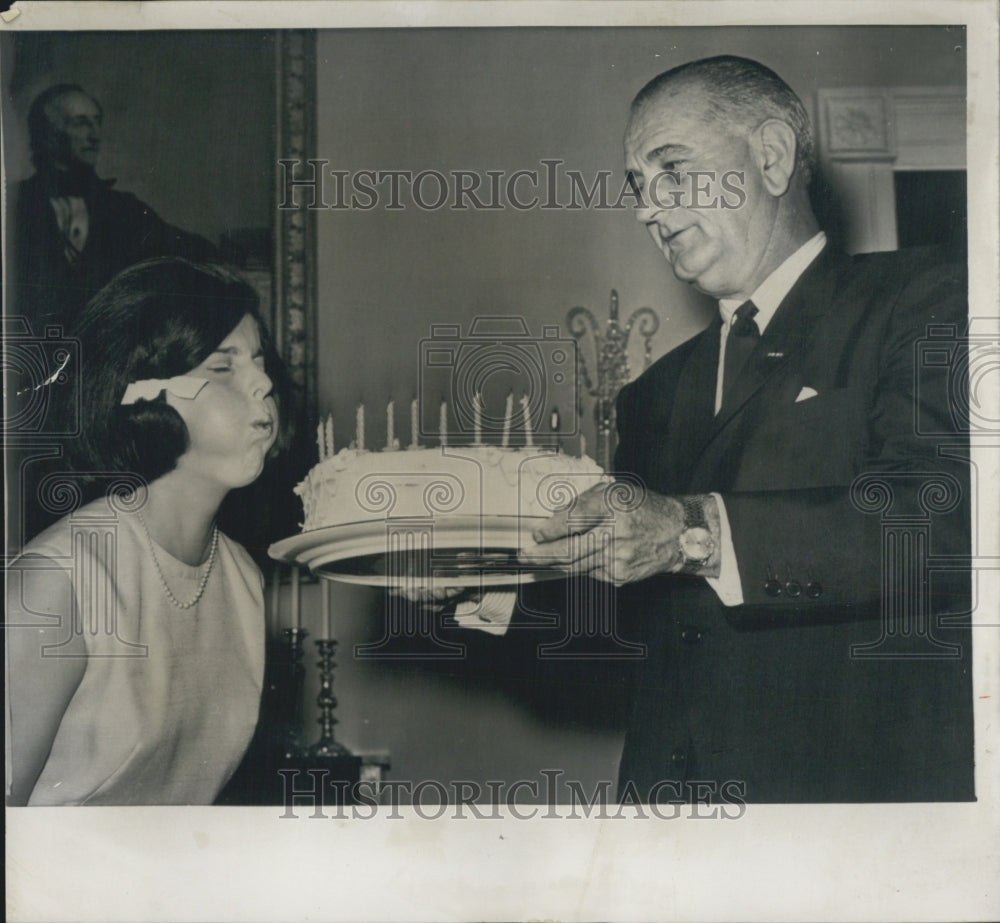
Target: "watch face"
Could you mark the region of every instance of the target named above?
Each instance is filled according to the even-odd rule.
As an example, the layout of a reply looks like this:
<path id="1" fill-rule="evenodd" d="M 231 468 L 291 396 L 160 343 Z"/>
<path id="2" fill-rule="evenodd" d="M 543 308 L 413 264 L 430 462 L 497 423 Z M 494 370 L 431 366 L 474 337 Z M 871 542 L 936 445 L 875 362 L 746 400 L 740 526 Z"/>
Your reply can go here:
<path id="1" fill-rule="evenodd" d="M 716 545 L 709 530 L 701 526 L 689 528 L 682 532 L 679 538 L 680 550 L 686 562 L 703 562 L 709 559 Z"/>

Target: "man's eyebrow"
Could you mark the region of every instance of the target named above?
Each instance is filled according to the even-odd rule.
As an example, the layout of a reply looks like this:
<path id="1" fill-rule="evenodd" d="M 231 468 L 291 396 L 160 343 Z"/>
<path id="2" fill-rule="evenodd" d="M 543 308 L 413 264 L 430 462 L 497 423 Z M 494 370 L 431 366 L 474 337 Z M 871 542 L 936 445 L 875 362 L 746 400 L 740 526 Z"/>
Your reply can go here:
<path id="1" fill-rule="evenodd" d="M 686 145 L 669 143 L 660 146 L 650 151 L 646 156 L 647 160 L 652 160 L 659 159 L 666 155 L 674 155 L 682 153 L 687 153 L 691 150 Z"/>

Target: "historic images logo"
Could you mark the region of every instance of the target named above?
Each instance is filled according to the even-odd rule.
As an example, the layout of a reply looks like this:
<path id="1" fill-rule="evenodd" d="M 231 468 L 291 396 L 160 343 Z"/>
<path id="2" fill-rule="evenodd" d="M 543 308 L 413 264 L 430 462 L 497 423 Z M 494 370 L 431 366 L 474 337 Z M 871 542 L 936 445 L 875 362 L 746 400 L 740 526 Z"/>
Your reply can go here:
<path id="1" fill-rule="evenodd" d="M 660 171 L 646 184 L 641 184 L 633 174 L 601 169 L 589 175 L 579 170 L 565 168 L 564 160 L 543 158 L 536 167 L 510 171 L 496 170 L 347 170 L 329 169 L 330 161 L 323 159 L 279 159 L 282 193 L 279 209 L 290 210 L 305 206 L 308 210 L 401 211 L 406 209 L 470 211 L 535 210 L 550 211 L 668 209 L 739 209 L 746 203 L 745 174 L 740 171 Z"/>

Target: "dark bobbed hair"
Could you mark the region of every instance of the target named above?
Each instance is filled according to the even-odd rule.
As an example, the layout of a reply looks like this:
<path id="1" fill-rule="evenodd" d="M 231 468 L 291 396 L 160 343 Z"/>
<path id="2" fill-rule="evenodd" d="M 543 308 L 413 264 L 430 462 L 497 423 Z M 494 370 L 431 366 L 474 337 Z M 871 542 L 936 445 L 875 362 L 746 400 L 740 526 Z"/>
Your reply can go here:
<path id="1" fill-rule="evenodd" d="M 163 393 L 154 400 L 121 405 L 127 384 L 149 378 L 163 379 L 185 374 L 205 360 L 247 315 L 257 320 L 267 373 L 273 383 L 273 396 L 278 408 L 278 434 L 270 457 L 288 447 L 290 393 L 287 373 L 260 313 L 258 296 L 248 282 L 224 267 L 176 258 L 158 258 L 125 269 L 95 295 L 82 312 L 74 331 L 79 344 L 80 368 L 71 378 L 70 406 L 79 407 L 80 437 L 71 442 L 70 453 L 80 471 L 93 475 L 132 472 L 150 482 L 172 470 L 190 443 L 187 428 L 180 414 L 168 404 Z"/>
<path id="2" fill-rule="evenodd" d="M 50 159 L 55 148 L 54 131 L 46 110 L 50 104 L 61 97 L 76 92 L 88 97 L 103 114 L 103 110 L 98 100 L 80 86 L 72 83 L 60 83 L 52 86 L 41 92 L 33 101 L 29 109 L 27 120 L 29 144 L 33 161 L 36 167 L 43 165 Z"/>
<path id="3" fill-rule="evenodd" d="M 781 120 L 793 129 L 796 139 L 796 166 L 807 188 L 816 172 L 816 154 L 811 124 L 801 100 L 782 78 L 769 68 L 751 59 L 729 55 L 701 59 L 680 65 L 655 77 L 642 88 L 631 103 L 633 115 L 667 90 L 674 91 L 690 86 L 699 86 L 707 91 L 706 111 L 702 115 L 718 124 L 741 127 L 748 132 L 769 118 Z"/>

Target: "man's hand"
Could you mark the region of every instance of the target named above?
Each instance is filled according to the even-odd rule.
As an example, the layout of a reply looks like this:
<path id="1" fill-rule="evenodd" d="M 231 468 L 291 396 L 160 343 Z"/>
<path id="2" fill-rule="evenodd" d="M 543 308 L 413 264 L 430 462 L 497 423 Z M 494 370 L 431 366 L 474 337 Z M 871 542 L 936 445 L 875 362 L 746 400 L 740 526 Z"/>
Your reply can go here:
<path id="1" fill-rule="evenodd" d="M 517 586 L 485 589 L 481 587 L 438 587 L 430 586 L 410 587 L 404 586 L 390 587 L 388 592 L 394 596 L 403 598 L 431 610 L 437 615 L 447 611 L 460 627 L 483 631 L 495 635 L 502 635 L 506 633 L 516 605 Z"/>
<path id="2" fill-rule="evenodd" d="M 388 591 L 391 595 L 400 597 L 427 607 L 442 610 L 461 597 L 472 598 L 468 588 L 449 586 L 442 587 L 421 585 L 415 586 L 405 585 L 389 587 Z"/>
<path id="3" fill-rule="evenodd" d="M 525 564 L 547 563 L 564 568 L 574 574 L 585 575 L 620 586 L 659 574 L 678 572 L 683 563 L 677 540 L 684 528 L 683 504 L 679 499 L 648 491 L 636 509 L 614 513 L 610 512 L 605 496 L 606 486 L 600 485 L 582 494 L 573 508 L 555 514 L 531 535 L 536 545 L 523 549 L 519 557 Z M 708 498 L 705 507 L 706 517 L 714 534 L 718 534 L 718 514 L 714 500 Z M 594 532 L 596 526 L 613 523 L 610 542 L 606 540 L 602 530 Z M 718 564 L 710 561 L 701 574 L 714 577 Z"/>

